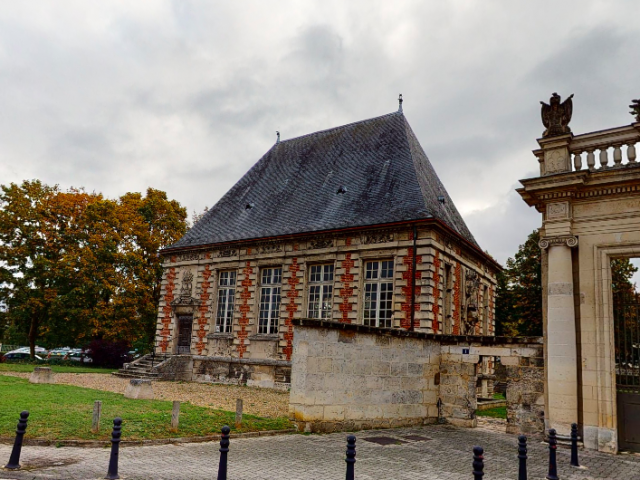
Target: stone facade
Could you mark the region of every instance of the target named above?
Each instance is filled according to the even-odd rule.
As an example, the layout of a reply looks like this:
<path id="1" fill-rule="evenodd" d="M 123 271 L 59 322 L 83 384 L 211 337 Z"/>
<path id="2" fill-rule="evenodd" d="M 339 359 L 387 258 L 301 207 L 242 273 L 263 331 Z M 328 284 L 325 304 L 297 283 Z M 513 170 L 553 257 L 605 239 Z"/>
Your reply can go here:
<path id="1" fill-rule="evenodd" d="M 469 336 L 436 335 L 396 329 L 380 329 L 351 324 L 310 320 L 295 321 L 290 408 L 290 416 L 302 431 L 327 432 L 341 430 L 383 428 L 441 422 L 470 427 L 476 426 L 477 390 L 482 374 L 482 365 L 487 358 L 500 357 L 511 373 L 507 381 L 508 427 L 512 433 L 540 433 L 544 430 L 542 379 L 542 339 Z"/>
<path id="2" fill-rule="evenodd" d="M 517 190 L 526 202 L 542 214 L 541 236 L 543 285 L 543 307 L 546 369 L 545 385 L 547 425 L 565 435 L 569 433 L 571 423 L 578 422 L 587 448 L 610 452 L 618 452 L 620 427 L 631 419 L 623 419 L 616 389 L 616 342 L 611 284 L 611 259 L 640 256 L 640 170 L 636 155 L 636 144 L 640 139 L 640 122 L 629 125 L 578 135 L 566 134 L 539 139 L 540 149 L 533 151 L 540 164 L 540 177 L 521 180 L 523 187 Z M 626 447 L 640 451 L 640 442 L 629 438 Z"/>
<path id="3" fill-rule="evenodd" d="M 310 268 L 315 265 L 330 265 L 334 276 L 327 284 L 331 290 L 325 319 L 362 325 L 364 317 L 365 270 L 368 262 L 390 261 L 393 269 L 388 282 L 391 288 L 390 327 L 439 334 L 447 333 L 494 334 L 494 293 L 498 266 L 474 246 L 451 234 L 432 222 L 419 224 L 283 239 L 269 241 L 243 242 L 183 252 L 166 253 L 157 327 L 157 354 L 187 354 L 208 357 L 290 362 L 293 348 L 293 320 L 309 317 L 315 313 L 310 309 Z M 278 332 L 260 333 L 259 326 L 262 272 L 272 268 L 281 269 L 279 304 L 275 317 Z M 221 324 L 219 290 L 227 287 L 220 280 L 222 272 L 233 272 L 235 279 L 230 325 L 227 329 Z M 221 378 L 216 375 L 197 376 L 193 378 Z M 191 330 L 185 336 L 180 327 Z"/>

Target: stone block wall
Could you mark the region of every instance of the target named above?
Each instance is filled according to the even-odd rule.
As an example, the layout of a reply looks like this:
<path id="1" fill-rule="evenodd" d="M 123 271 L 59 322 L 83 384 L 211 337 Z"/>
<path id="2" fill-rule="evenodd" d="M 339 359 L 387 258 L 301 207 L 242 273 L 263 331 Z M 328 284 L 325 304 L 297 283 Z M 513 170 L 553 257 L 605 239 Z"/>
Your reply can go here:
<path id="1" fill-rule="evenodd" d="M 434 381 L 439 365 L 439 345 L 435 342 L 427 342 L 417 339 L 371 334 L 362 334 L 347 330 L 305 329 L 295 328 L 290 405 L 290 414 L 301 430 L 326 432 L 352 429 L 381 428 L 420 424 L 426 421 L 436 421 L 438 413 L 437 406 L 438 388 Z"/>
<path id="2" fill-rule="evenodd" d="M 295 322 L 291 375 L 290 418 L 304 431 L 319 432 L 414 425 L 442 421 L 466 427 L 475 427 L 478 386 L 487 377 L 482 368 L 491 358 L 500 357 L 507 371 L 508 432 L 533 434 L 544 430 L 543 359 L 542 338 L 519 338 L 437 335 L 393 329 L 383 329 L 358 325 L 305 319 Z"/>

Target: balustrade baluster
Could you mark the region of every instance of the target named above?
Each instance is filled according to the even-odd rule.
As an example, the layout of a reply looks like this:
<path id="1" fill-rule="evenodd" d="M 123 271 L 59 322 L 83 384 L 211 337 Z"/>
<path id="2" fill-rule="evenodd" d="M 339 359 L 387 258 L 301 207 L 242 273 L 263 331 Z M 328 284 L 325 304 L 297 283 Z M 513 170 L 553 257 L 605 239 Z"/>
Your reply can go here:
<path id="1" fill-rule="evenodd" d="M 600 168 L 602 169 L 606 168 L 608 165 L 608 154 L 607 149 L 606 147 L 602 147 L 599 154 Z"/>
<path id="2" fill-rule="evenodd" d="M 595 150 L 591 149 L 587 151 L 587 168 L 592 171 L 595 169 L 595 158 L 594 151 Z"/>
<path id="3" fill-rule="evenodd" d="M 614 147 L 613 157 L 614 165 L 614 166 L 618 167 L 622 165 L 622 159 L 621 144 L 616 144 L 612 146 Z"/>
<path id="4" fill-rule="evenodd" d="M 582 152 L 577 151 L 579 152 L 574 152 L 574 160 L 573 158 L 574 166 L 574 170 L 579 172 L 582 168 L 582 158 L 581 156 Z"/>
<path id="5" fill-rule="evenodd" d="M 636 154 L 635 143 L 636 142 L 627 144 L 627 157 L 629 161 L 629 163 L 635 163 L 636 161 Z"/>

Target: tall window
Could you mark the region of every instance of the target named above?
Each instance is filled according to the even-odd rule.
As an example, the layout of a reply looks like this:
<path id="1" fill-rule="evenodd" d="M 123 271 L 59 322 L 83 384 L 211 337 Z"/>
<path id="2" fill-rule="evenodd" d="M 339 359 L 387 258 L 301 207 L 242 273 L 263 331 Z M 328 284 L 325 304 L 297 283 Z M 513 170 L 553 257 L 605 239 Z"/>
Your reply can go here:
<path id="1" fill-rule="evenodd" d="M 230 333 L 232 330 L 232 326 L 234 306 L 236 283 L 236 271 L 224 271 L 219 273 L 218 294 L 218 303 L 215 330 L 216 333 Z"/>
<path id="2" fill-rule="evenodd" d="M 278 333 L 279 314 L 281 289 L 282 268 L 263 268 L 261 274 L 261 290 L 259 320 L 258 333 L 265 334 L 273 334 Z"/>
<path id="3" fill-rule="evenodd" d="M 329 264 L 323 265 L 311 265 L 309 272 L 309 291 L 308 318 L 326 319 L 331 318 L 334 272 L 334 265 Z"/>
<path id="4" fill-rule="evenodd" d="M 364 317 L 363 321 L 364 325 L 380 327 L 391 328 L 393 284 L 393 260 L 367 261 L 365 265 L 364 302 Z"/>

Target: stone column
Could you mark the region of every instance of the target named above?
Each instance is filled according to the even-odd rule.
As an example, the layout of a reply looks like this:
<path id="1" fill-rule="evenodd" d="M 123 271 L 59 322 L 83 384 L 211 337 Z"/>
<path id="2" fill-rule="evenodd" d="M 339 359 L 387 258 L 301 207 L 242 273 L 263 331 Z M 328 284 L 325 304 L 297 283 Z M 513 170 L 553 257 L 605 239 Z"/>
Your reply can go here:
<path id="1" fill-rule="evenodd" d="M 542 248 L 548 248 L 547 321 L 546 356 L 548 405 L 546 413 L 547 427 L 556 429 L 559 434 L 569 435 L 571 423 L 578 422 L 577 348 L 573 290 L 572 257 L 570 247 L 577 245 L 577 240 L 574 236 L 565 238 L 543 239 L 540 243 Z"/>

